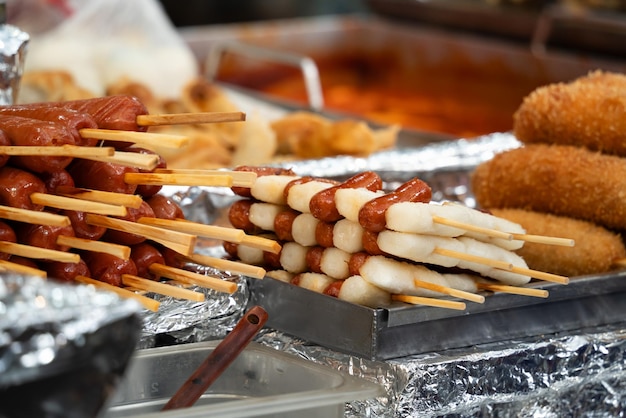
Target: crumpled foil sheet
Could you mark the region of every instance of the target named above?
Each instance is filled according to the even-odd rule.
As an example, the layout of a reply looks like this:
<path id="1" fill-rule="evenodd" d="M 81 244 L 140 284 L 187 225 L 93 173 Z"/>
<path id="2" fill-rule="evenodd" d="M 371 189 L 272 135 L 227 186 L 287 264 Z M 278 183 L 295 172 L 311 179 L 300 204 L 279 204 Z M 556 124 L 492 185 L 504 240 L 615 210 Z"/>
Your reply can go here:
<path id="1" fill-rule="evenodd" d="M 332 351 L 275 331 L 268 331 L 257 339 L 260 343 L 380 384 L 387 390 L 387 397 L 348 403 L 346 407 L 346 417 L 545 417 L 583 416 L 604 417 L 624 416 L 626 412 L 626 322 L 592 330 L 582 330 L 564 335 L 548 335 L 530 339 L 489 344 L 382 361 L 373 361 Z"/>
<path id="2" fill-rule="evenodd" d="M 12 25 L 4 24 L 0 24 L 0 105 L 9 105 L 14 103 L 18 95 L 20 82 L 23 72 L 25 58 L 30 37 L 27 33 Z"/>
<path id="3" fill-rule="evenodd" d="M 139 338 L 141 323 L 138 315 L 140 307 L 137 301 L 119 298 L 115 293 L 99 291 L 90 286 L 61 283 L 36 277 L 8 274 L 0 276 L 0 400 L 0 417 L 42 416 L 51 417 L 91 416 L 98 411 L 121 377 Z"/>
<path id="4" fill-rule="evenodd" d="M 384 397 L 351 402 L 346 405 L 345 417 L 521 417 L 559 417 L 566 416 L 609 417 L 626 415 L 626 322 L 601 329 L 583 330 L 560 335 L 546 335 L 528 339 L 489 344 L 380 361 L 370 360 L 334 351 L 272 329 L 264 329 L 254 340 L 268 346 L 382 385 L 388 394 Z M 469 186 L 468 170 L 497 153 L 521 145 L 510 133 L 498 133 L 474 139 L 435 143 L 423 147 L 394 149 L 362 158 L 345 156 L 284 163 L 278 165 L 291 168 L 298 174 L 344 179 L 361 171 L 374 170 L 381 174 L 387 188 L 392 189 L 412 177 L 419 176 L 433 187 L 433 200 L 456 200 L 471 206 L 475 204 Z M 238 281 L 240 288 L 234 295 L 207 295 L 207 303 L 194 305 L 190 312 L 182 312 L 191 305 L 173 300 L 171 310 L 167 307 L 158 315 L 144 317 L 155 324 L 145 326 L 152 332 L 180 333 L 175 342 L 218 338 L 229 332 L 245 310 L 249 290 L 242 278 L 226 277 Z M 166 189 L 179 202 L 190 219 L 219 224 L 233 196 L 222 189 L 194 189 Z M 221 248 L 208 241 L 202 251 L 212 255 L 223 255 Z M 202 320 L 186 322 L 197 315 Z"/>

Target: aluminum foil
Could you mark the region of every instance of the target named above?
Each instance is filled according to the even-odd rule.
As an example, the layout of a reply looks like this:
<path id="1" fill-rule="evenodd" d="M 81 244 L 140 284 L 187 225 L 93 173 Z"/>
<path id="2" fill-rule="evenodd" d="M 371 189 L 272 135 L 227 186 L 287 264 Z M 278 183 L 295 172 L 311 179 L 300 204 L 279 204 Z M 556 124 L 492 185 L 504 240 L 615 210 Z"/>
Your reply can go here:
<path id="1" fill-rule="evenodd" d="M 6 24 L 0 24 L 0 105 L 9 105 L 14 103 L 18 95 L 20 83 L 23 71 L 27 47 L 30 38 L 27 33 L 14 26 Z"/>
<path id="2" fill-rule="evenodd" d="M 53 417 L 94 416 L 115 387 L 122 375 L 138 340 L 141 324 L 138 314 L 140 307 L 134 300 L 121 299 L 114 293 L 99 291 L 90 286 L 67 284 L 39 278 L 14 275 L 1 275 L 0 280 L 0 400 L 0 417 L 44 416 Z"/>

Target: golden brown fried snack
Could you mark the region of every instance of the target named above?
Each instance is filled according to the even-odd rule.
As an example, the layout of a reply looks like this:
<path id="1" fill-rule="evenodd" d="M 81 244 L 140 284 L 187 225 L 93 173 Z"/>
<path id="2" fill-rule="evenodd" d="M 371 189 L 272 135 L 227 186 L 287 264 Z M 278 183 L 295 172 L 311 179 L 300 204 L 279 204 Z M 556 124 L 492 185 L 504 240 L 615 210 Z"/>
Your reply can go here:
<path id="1" fill-rule="evenodd" d="M 522 248 L 516 251 L 526 261 L 530 268 L 570 277 L 583 275 L 604 273 L 611 270 L 617 260 L 626 258 L 626 249 L 620 236 L 604 228 L 589 222 L 555 215 L 517 209 L 491 209 L 492 214 L 519 224 L 530 234 L 554 237 L 571 238 L 576 242 L 574 247 L 555 246 L 537 243 L 526 242 Z"/>
<path id="2" fill-rule="evenodd" d="M 513 133 L 522 143 L 548 143 L 583 146 L 593 150 L 615 155 L 626 156 L 626 75 L 599 71 L 595 71 L 570 83 L 556 83 L 538 88 L 527 96 L 514 115 Z"/>
<path id="3" fill-rule="evenodd" d="M 486 209 L 501 208 L 521 208 L 590 221 L 608 228 L 618 230 L 626 230 L 626 159 L 590 151 L 584 148 L 560 145 L 533 144 L 506 151 L 496 155 L 490 160 L 479 165 L 474 172 L 472 178 L 472 189 L 479 206 Z"/>

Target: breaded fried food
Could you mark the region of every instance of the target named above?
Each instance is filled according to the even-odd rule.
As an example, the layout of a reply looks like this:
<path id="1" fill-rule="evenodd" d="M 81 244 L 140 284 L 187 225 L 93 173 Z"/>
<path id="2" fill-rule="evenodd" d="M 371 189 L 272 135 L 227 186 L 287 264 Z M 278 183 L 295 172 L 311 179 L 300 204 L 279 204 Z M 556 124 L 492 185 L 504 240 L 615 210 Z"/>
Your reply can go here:
<path id="1" fill-rule="evenodd" d="M 571 277 L 583 275 L 604 273 L 611 270 L 617 260 L 626 258 L 626 249 L 621 237 L 617 234 L 593 223 L 561 216 L 518 209 L 492 209 L 491 213 L 496 216 L 520 224 L 529 234 L 553 237 L 572 238 L 575 242 L 574 247 L 555 246 L 538 243 L 526 242 L 523 247 L 515 251 L 525 260 L 529 267 L 533 269 Z"/>
<path id="2" fill-rule="evenodd" d="M 617 73 L 594 71 L 569 83 L 557 83 L 539 87 L 526 97 L 514 115 L 513 133 L 522 143 L 544 143 L 583 146 L 589 149 L 615 155 L 626 156 L 626 75 Z"/>
<path id="3" fill-rule="evenodd" d="M 590 151 L 584 148 L 561 145 L 532 144 L 509 150 L 495 155 L 492 159 L 478 165 L 473 174 L 471 186 L 479 207 L 488 209 L 501 208 L 520 208 L 590 221 L 610 229 L 619 230 L 626 230 L 626 159 Z"/>

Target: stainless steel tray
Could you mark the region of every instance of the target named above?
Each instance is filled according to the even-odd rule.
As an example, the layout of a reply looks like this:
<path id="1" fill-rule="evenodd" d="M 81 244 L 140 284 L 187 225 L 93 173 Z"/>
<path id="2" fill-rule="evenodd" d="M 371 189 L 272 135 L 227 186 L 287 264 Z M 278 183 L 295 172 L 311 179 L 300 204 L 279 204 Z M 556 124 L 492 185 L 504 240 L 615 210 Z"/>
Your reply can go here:
<path id="1" fill-rule="evenodd" d="M 226 417 L 343 417 L 346 402 L 379 397 L 384 392 L 381 386 L 363 379 L 261 345 L 254 342 L 247 346 L 233 362 L 192 407 L 163 412 L 159 412 L 168 400 L 215 348 L 220 341 L 213 341 L 175 346 L 139 350 L 132 359 L 123 382 L 118 386 L 102 418 L 125 417 L 147 418 L 158 417 L 169 417 L 184 418 L 213 416 Z"/>
<path id="2" fill-rule="evenodd" d="M 468 303 L 465 311 L 402 304 L 398 303 L 386 308 L 373 309 L 355 305 L 272 279 L 250 280 L 251 303 L 263 306 L 269 313 L 268 326 L 300 338 L 346 353 L 373 359 L 386 359 L 500 341 L 610 324 L 622 321 L 626 313 L 626 270 L 608 274 L 572 278 L 570 284 L 536 283 L 535 287 L 549 290 L 549 297 L 545 299 L 500 293 L 487 296 L 484 304 Z M 358 171 L 371 170 L 377 171 L 391 188 L 416 175 L 426 180 L 433 189 L 434 200 L 459 200 L 473 207 L 474 203 L 469 184 L 469 176 L 476 165 L 492 156 L 496 152 L 518 146 L 518 142 L 511 134 L 502 133 L 471 140 L 462 140 L 431 144 L 420 148 L 392 150 L 365 158 L 341 157 L 289 163 L 298 174 L 344 178 Z"/>

